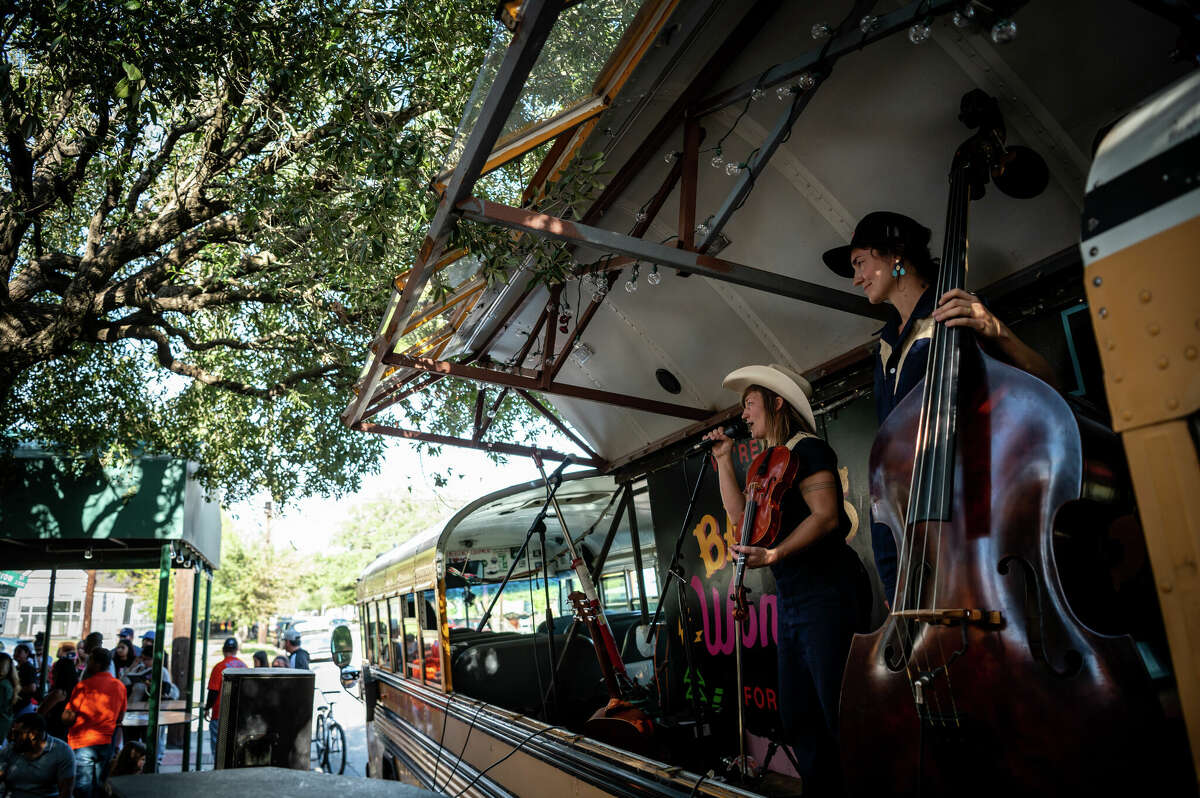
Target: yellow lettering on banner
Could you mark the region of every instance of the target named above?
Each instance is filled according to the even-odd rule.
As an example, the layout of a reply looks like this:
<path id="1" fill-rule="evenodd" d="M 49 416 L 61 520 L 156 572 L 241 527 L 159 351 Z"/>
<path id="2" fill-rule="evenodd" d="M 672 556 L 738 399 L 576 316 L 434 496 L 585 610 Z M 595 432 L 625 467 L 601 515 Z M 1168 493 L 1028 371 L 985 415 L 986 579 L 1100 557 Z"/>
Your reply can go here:
<path id="1" fill-rule="evenodd" d="M 728 551 L 726 543 L 721 536 L 718 523 L 712 515 L 706 514 L 692 531 L 699 544 L 700 555 L 706 570 L 706 577 L 710 577 L 726 565 L 728 555 Z"/>

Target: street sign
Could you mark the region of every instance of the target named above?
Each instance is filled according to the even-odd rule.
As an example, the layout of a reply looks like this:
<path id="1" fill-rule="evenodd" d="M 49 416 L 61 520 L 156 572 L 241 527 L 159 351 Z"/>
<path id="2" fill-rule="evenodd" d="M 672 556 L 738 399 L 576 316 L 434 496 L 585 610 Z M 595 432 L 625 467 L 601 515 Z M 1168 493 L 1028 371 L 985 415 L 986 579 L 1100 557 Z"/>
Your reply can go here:
<path id="1" fill-rule="evenodd" d="M 21 572 L 17 571 L 0 571 L 0 585 L 6 585 L 18 588 L 26 587 L 27 582 L 27 576 Z"/>

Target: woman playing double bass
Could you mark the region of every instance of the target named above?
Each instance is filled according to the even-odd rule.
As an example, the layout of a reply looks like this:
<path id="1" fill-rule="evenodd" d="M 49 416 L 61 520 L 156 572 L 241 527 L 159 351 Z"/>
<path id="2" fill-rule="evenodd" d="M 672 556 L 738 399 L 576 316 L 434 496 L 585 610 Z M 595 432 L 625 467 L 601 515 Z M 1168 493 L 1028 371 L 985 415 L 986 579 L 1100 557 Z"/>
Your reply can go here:
<path id="1" fill-rule="evenodd" d="M 786 487 L 780 502 L 781 521 L 777 540 L 772 547 L 734 545 L 732 550 L 752 568 L 770 566 L 777 584 L 778 614 L 778 698 L 784 730 L 797 758 L 807 794 L 820 795 L 841 793 L 840 768 L 836 745 L 838 702 L 842 672 L 853 633 L 860 630 L 869 611 L 870 592 L 864 567 L 844 540 L 850 529 L 838 473 L 836 453 L 817 435 L 809 398 L 812 389 L 804 378 L 784 366 L 746 366 L 726 376 L 723 386 L 741 393 L 743 414 L 752 436 L 771 447 L 787 446 L 798 467 L 792 484 Z M 731 441 L 718 429 L 705 437 L 718 442 L 713 446 L 724 507 L 730 518 L 740 522 L 746 503 L 734 470 Z"/>
<path id="2" fill-rule="evenodd" d="M 839 276 L 852 279 L 854 287 L 860 287 L 872 304 L 889 303 L 893 312 L 880 333 L 880 348 L 876 359 L 874 392 L 878 420 L 881 424 L 925 375 L 928 350 L 935 323 L 972 328 L 989 354 L 1054 385 L 1053 371 L 1043 357 L 1019 340 L 975 295 L 957 288 L 937 298 L 934 286 L 938 267 L 929 250 L 931 231 L 906 215 L 879 210 L 866 215 L 857 225 L 850 245 L 834 248 L 822 254 L 825 264 Z M 895 595 L 897 575 L 897 552 L 893 536 L 887 527 L 872 521 L 872 549 L 888 603 Z"/>

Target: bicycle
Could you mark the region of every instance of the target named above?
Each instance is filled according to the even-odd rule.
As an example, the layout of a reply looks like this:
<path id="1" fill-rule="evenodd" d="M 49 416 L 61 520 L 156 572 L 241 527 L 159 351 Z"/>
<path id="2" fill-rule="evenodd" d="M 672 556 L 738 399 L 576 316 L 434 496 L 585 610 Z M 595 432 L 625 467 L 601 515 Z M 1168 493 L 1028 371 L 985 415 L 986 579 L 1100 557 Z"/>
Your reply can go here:
<path id="1" fill-rule="evenodd" d="M 317 709 L 312 742 L 316 753 L 313 759 L 316 764 L 315 770 L 340 775 L 344 773 L 346 762 L 346 737 L 343 727 L 333 718 L 333 703 L 329 696 L 337 694 L 338 690 L 318 690 L 322 697 L 321 702 Z"/>

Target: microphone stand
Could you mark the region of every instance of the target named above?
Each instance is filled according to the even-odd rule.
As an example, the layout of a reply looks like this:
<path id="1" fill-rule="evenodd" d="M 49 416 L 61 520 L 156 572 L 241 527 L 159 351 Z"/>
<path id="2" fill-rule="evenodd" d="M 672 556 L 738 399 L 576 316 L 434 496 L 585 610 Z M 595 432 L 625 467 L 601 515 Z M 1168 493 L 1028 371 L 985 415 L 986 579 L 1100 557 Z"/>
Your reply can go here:
<path id="1" fill-rule="evenodd" d="M 665 604 L 668 588 L 672 585 L 676 588 L 675 593 L 685 637 L 683 646 L 688 676 L 693 676 L 696 672 L 692 642 L 694 638 L 685 608 L 684 581 L 680 563 L 683 544 L 694 509 L 700 487 L 704 479 L 708 458 L 705 451 L 706 456 L 696 477 L 676 540 L 672 560 L 663 578 L 655 613 L 651 621 L 646 637 L 648 643 L 656 645 L 656 633 Z M 698 690 L 694 687 L 690 691 L 693 714 L 698 725 L 702 723 L 705 707 L 701 705 L 697 694 Z M 681 459 L 686 480 L 687 461 L 694 453 L 686 453 Z"/>

